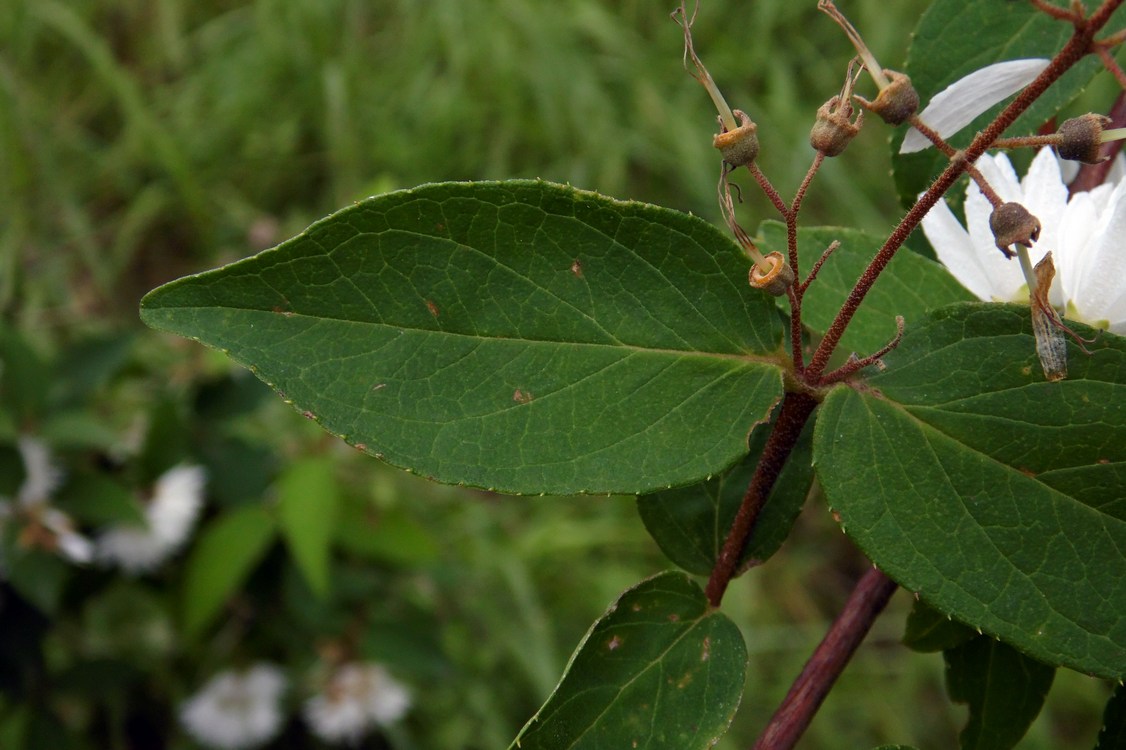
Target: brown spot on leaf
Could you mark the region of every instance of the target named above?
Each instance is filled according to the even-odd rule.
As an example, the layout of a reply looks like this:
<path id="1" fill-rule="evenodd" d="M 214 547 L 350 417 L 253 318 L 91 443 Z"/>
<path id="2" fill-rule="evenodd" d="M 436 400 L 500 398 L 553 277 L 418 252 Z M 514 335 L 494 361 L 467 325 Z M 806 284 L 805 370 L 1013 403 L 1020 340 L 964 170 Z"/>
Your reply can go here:
<path id="1" fill-rule="evenodd" d="M 357 450 L 362 451 L 366 451 L 367 447 L 365 443 L 356 443 L 354 446 Z"/>
<path id="2" fill-rule="evenodd" d="M 613 651 L 619 648 L 622 644 L 622 640 L 619 636 L 615 635 L 610 638 L 607 644 L 607 648 L 609 651 Z"/>
<path id="3" fill-rule="evenodd" d="M 705 637 L 703 643 L 701 654 L 700 661 L 705 662 L 710 659 L 710 654 L 711 644 L 710 637 Z"/>
<path id="4" fill-rule="evenodd" d="M 308 419 L 313 420 L 317 419 L 316 415 L 311 411 L 307 410 L 303 412 L 303 416 Z"/>
<path id="5" fill-rule="evenodd" d="M 679 615 L 675 614 L 670 614 L 667 618 L 669 622 L 675 623 L 679 621 Z"/>
<path id="6" fill-rule="evenodd" d="M 583 277 L 583 267 L 579 259 L 575 259 L 571 265 L 570 269 L 572 274 L 577 278 L 582 279 Z"/>
<path id="7" fill-rule="evenodd" d="M 436 318 L 439 317 L 439 310 L 436 304 L 432 300 L 428 299 L 424 301 L 431 315 Z"/>
<path id="8" fill-rule="evenodd" d="M 529 403 L 535 398 L 530 391 L 525 391 L 520 389 L 516 389 L 513 394 L 512 400 L 523 405 Z"/>

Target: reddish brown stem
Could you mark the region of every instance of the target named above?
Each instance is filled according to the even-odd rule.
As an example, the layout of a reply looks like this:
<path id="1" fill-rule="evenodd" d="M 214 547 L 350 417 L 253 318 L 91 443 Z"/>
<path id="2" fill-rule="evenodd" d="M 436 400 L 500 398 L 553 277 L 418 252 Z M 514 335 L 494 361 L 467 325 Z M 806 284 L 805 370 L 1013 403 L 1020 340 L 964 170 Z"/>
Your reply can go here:
<path id="1" fill-rule="evenodd" d="M 788 750 L 794 746 L 807 727 L 826 696 L 896 589 L 898 585 L 877 569 L 871 568 L 860 579 L 841 612 L 815 651 L 754 746 L 754 750 Z"/>
<path id="2" fill-rule="evenodd" d="M 1108 21 L 1111 15 L 1125 0 L 1107 0 L 1083 23 L 1078 25 L 1072 37 L 1040 75 L 1021 92 L 998 116 L 992 123 L 976 136 L 961 158 L 952 161 L 904 217 L 875 256 L 851 292 L 814 353 L 804 375 L 807 382 L 817 382 L 860 304 L 892 258 L 925 216 L 966 170 L 966 164 L 974 163 L 1011 124 L 1057 80 L 1088 53 L 1095 35 Z"/>
<path id="3" fill-rule="evenodd" d="M 778 418 L 764 447 L 754 474 L 712 572 L 706 588 L 707 597 L 712 606 L 718 607 L 729 583 L 737 569 L 739 560 L 750 538 L 760 511 L 817 403 L 816 399 L 806 393 L 786 392 Z"/>

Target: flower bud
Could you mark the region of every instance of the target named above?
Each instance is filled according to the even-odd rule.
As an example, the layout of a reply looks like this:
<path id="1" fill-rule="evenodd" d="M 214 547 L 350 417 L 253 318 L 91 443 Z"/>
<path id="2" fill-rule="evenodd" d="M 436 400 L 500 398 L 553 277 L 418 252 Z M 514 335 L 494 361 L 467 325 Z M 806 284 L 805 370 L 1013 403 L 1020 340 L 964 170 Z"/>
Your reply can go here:
<path id="1" fill-rule="evenodd" d="M 1100 154 L 1102 132 L 1111 123 L 1111 119 L 1105 116 L 1091 113 L 1067 120 L 1057 129 L 1060 140 L 1056 148 L 1058 154 L 1061 158 L 1095 165 L 1109 158 Z"/>
<path id="2" fill-rule="evenodd" d="M 1007 202 L 999 206 L 991 213 L 989 221 L 990 228 L 995 238 L 996 245 L 1008 259 L 1014 256 L 1009 246 L 1017 244 L 1029 247 L 1038 239 L 1041 229 L 1041 222 L 1020 204 L 1013 202 Z"/>
<path id="3" fill-rule="evenodd" d="M 907 75 L 885 68 L 882 73 L 891 80 L 888 85 L 882 88 L 874 101 L 869 101 L 859 96 L 855 97 L 866 108 L 874 112 L 887 123 L 894 126 L 902 124 L 918 109 L 920 101 L 919 96 Z"/>
<path id="4" fill-rule="evenodd" d="M 749 273 L 749 282 L 752 287 L 763 290 L 774 296 L 784 296 L 795 280 L 794 274 L 781 253 L 777 251 L 766 254 L 765 259 L 772 264 L 768 270 L 764 272 L 758 264 L 752 267 Z"/>
<path id="5" fill-rule="evenodd" d="M 863 111 L 859 113 L 855 121 L 849 121 L 853 111 L 850 103 L 835 95 L 818 109 L 816 121 L 810 133 L 810 143 L 813 148 L 828 157 L 836 156 L 843 152 L 850 142 L 858 133 L 863 122 Z"/>
<path id="6" fill-rule="evenodd" d="M 755 159 L 759 150 L 759 145 L 756 132 L 757 126 L 746 113 L 740 110 L 733 110 L 733 114 L 739 119 L 739 126 L 732 130 L 727 130 L 714 136 L 713 144 L 721 153 L 725 162 L 735 167 L 741 167 L 751 164 Z"/>

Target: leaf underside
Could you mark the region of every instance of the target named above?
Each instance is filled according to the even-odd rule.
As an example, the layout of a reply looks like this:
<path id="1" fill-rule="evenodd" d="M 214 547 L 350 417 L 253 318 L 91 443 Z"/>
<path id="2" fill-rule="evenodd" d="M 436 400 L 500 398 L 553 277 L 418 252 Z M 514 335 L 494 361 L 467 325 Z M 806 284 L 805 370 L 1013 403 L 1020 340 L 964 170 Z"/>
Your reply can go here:
<path id="1" fill-rule="evenodd" d="M 1039 714 L 1054 679 L 1056 669 L 1024 655 L 1007 645 L 986 636 L 980 636 L 945 652 L 947 690 L 953 701 L 968 704 L 970 717 L 959 738 L 961 750 L 1009 750 L 1023 738 L 1031 724 Z"/>
<path id="2" fill-rule="evenodd" d="M 141 303 L 144 322 L 223 350 L 271 385 L 300 411 L 362 450 L 436 480 L 522 493 L 640 492 L 696 481 L 726 468 L 747 451 L 747 435 L 782 396 L 780 369 L 772 363 L 780 345 L 781 327 L 772 300 L 747 285 L 748 260 L 722 233 L 699 218 L 643 204 L 620 202 L 547 182 L 516 181 L 500 183 L 446 183 L 370 198 L 323 220 L 276 248 L 218 270 L 175 281 L 149 294 Z"/>
<path id="3" fill-rule="evenodd" d="M 900 347 L 886 358 L 887 371 L 869 378 L 866 388 L 837 388 L 822 404 L 814 441 L 815 466 L 829 502 L 845 530 L 880 568 L 939 611 L 1000 638 L 1042 661 L 1109 678 L 1126 676 L 1126 520 L 1122 474 L 1126 450 L 1126 339 L 1103 333 L 1087 355 L 1069 345 L 1071 375 L 1066 381 L 1046 383 L 1036 359 L 1028 307 L 969 304 L 943 308 L 909 331 Z M 1077 325 L 1080 335 L 1093 336 L 1094 331 Z"/>
<path id="4" fill-rule="evenodd" d="M 637 501 L 639 513 L 647 530 L 669 559 L 688 572 L 703 576 L 709 575 L 714 566 L 747 490 L 772 427 L 773 423 L 757 425 L 750 438 L 750 452 L 736 465 L 703 483 L 642 496 Z M 758 564 L 766 561 L 780 548 L 790 532 L 812 484 L 812 420 L 789 457 L 755 523 L 753 533 L 736 567 L 740 568 L 752 561 Z"/>

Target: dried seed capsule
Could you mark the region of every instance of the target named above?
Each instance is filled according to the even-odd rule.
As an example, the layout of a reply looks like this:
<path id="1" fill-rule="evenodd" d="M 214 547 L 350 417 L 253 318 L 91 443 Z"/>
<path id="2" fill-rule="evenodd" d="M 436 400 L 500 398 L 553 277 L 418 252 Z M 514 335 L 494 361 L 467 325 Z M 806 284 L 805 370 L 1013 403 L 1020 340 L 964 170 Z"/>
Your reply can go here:
<path id="1" fill-rule="evenodd" d="M 757 156 L 759 149 L 759 145 L 756 132 L 757 126 L 746 113 L 741 110 L 733 110 L 733 114 L 739 119 L 739 126 L 733 130 L 728 130 L 714 136 L 713 141 L 714 147 L 720 150 L 725 162 L 735 167 L 745 166 L 753 162 Z"/>
<path id="2" fill-rule="evenodd" d="M 859 96 L 855 97 L 864 107 L 874 112 L 887 123 L 894 126 L 901 124 L 917 111 L 920 102 L 918 94 L 907 75 L 890 69 L 884 69 L 883 73 L 890 81 L 887 86 L 881 88 L 875 100 L 871 102 Z"/>
<path id="3" fill-rule="evenodd" d="M 853 110 L 850 103 L 837 95 L 818 108 L 816 121 L 810 133 L 810 143 L 813 148 L 828 157 L 836 156 L 843 152 L 850 142 L 858 133 L 863 122 L 863 111 L 859 113 L 855 121 L 850 121 Z"/>
<path id="4" fill-rule="evenodd" d="M 1055 149 L 1061 158 L 1091 164 L 1095 164 L 1105 161 L 1108 157 L 1100 155 L 1102 133 L 1107 126 L 1111 124 L 1111 119 L 1105 116 L 1091 113 L 1067 120 L 1057 129 L 1060 140 Z"/>
<path id="5" fill-rule="evenodd" d="M 752 267 L 749 273 L 749 281 L 752 287 L 764 290 L 773 296 L 783 296 L 792 285 L 795 278 L 794 274 L 781 253 L 776 251 L 766 255 L 765 259 L 772 264 L 768 271 L 763 272 L 759 264 Z"/>
<path id="6" fill-rule="evenodd" d="M 1007 258 L 1013 257 L 1010 246 L 1017 244 L 1029 247 L 1038 239 L 1041 229 L 1040 221 L 1019 203 L 1009 202 L 999 206 L 991 213 L 989 221 L 990 228 L 995 238 L 996 245 Z"/>

